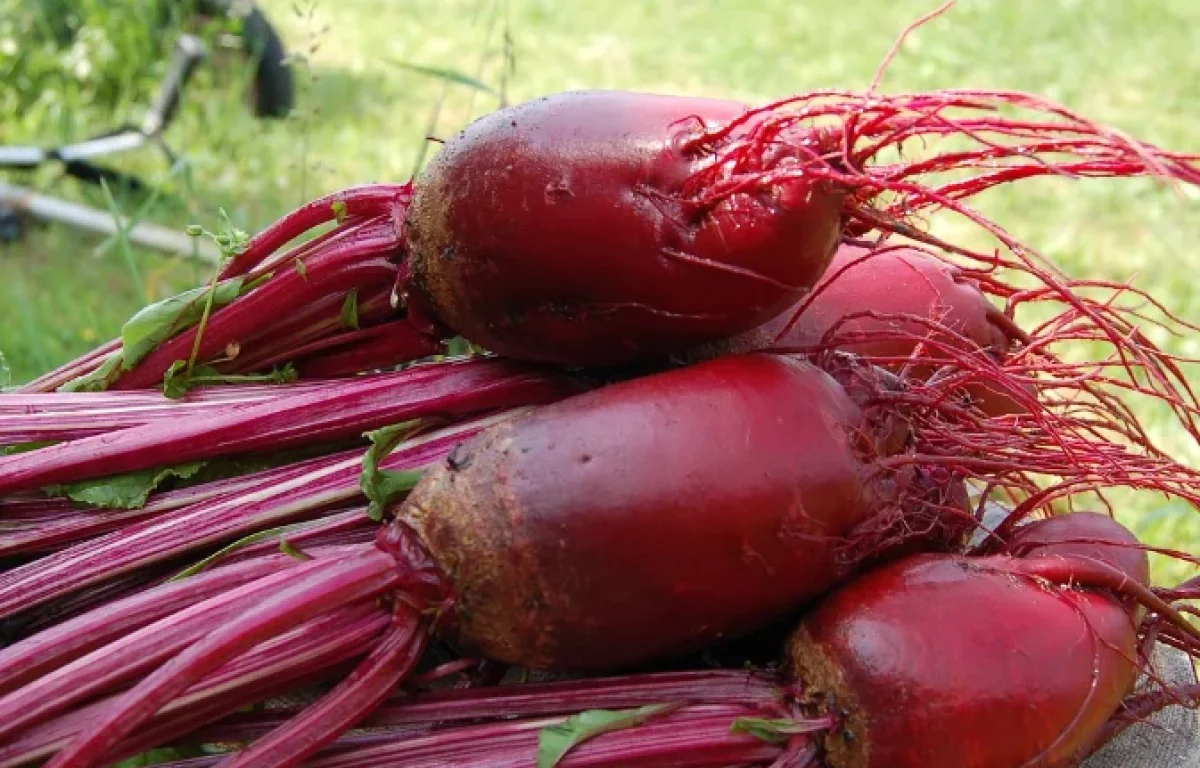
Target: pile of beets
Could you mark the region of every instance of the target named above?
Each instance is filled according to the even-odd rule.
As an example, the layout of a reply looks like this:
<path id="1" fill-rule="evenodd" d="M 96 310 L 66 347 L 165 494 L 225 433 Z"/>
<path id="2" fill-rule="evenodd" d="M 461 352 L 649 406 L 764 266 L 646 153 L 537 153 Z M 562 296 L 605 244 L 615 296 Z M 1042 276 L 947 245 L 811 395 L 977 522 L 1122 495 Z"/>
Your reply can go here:
<path id="1" fill-rule="evenodd" d="M 228 256 L 212 282 L 138 312 L 114 341 L 0 399 L 0 768 L 168 764 L 176 766 L 790 766 L 794 768 L 1047 768 L 1078 765 L 1125 728 L 1170 705 L 1196 706 L 1200 687 L 1161 679 L 1160 654 L 1200 655 L 1200 633 L 1188 618 L 1200 579 L 1168 588 L 1150 584 L 1149 555 L 1196 559 L 1143 544 L 1113 518 L 1137 491 L 1200 505 L 1200 472 L 1157 448 L 1138 417 L 1148 409 L 1173 414 L 1173 426 L 1200 442 L 1199 405 L 1176 358 L 1151 337 L 1199 331 L 1132 287 L 1068 277 L 969 205 L 976 194 L 1024 179 L 1147 176 L 1186 186 L 1200 183 L 1200 158 L 1148 146 L 1027 93 L 971 90 L 889 94 L 817 92 L 762 105 L 624 92 L 560 93 L 496 112 L 469 125 L 411 183 L 358 186 L 309 203 L 251 238 L 229 226 L 213 236 Z M 951 242 L 928 225 L 935 212 L 974 224 L 973 244 Z"/>

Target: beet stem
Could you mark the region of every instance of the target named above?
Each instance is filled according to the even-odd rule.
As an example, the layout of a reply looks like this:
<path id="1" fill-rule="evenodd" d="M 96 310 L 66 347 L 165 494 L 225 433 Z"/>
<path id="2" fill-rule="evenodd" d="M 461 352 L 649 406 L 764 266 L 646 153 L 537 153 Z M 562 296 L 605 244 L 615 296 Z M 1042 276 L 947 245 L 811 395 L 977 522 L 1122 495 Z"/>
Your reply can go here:
<path id="1" fill-rule="evenodd" d="M 342 190 L 307 203 L 283 217 L 253 237 L 245 250 L 227 264 L 218 278 L 224 280 L 247 273 L 273 252 L 291 240 L 320 225 L 336 220 L 339 216 L 334 204 L 342 204 L 345 215 L 363 216 L 391 213 L 394 208 L 406 205 L 412 190 L 411 183 L 401 184 L 374 184 Z"/>
<path id="2" fill-rule="evenodd" d="M 101 719 L 77 737 L 48 764 L 47 768 L 84 768 L 97 764 L 98 759 L 157 713 L 161 707 L 223 663 L 297 624 L 347 603 L 377 595 L 393 586 L 396 578 L 393 559 L 373 547 L 336 561 L 317 560 L 308 562 L 315 568 L 300 579 L 291 578 L 288 585 L 194 643 L 142 681 L 107 709 Z"/>
<path id="3" fill-rule="evenodd" d="M 362 452 L 355 451 L 311 460 L 261 474 L 262 481 L 249 489 L 202 502 L 162 517 L 141 522 L 92 541 L 82 543 L 0 575 L 0 618 L 136 569 L 318 512 L 362 497 L 359 485 Z M 417 469 L 443 458 L 455 444 L 513 412 L 505 412 L 415 437 L 398 448 L 383 462 L 387 469 Z"/>
<path id="4" fill-rule="evenodd" d="M 423 726 L 445 722 L 568 714 L 590 708 L 610 709 L 639 707 L 666 701 L 682 701 L 692 704 L 726 704 L 769 709 L 777 705 L 781 695 L 776 678 L 762 673 L 728 670 L 649 673 L 639 675 L 438 691 L 396 695 L 373 712 L 361 723 L 365 727 L 393 728 Z M 298 708 L 283 708 L 238 714 L 195 734 L 196 742 L 248 741 L 260 737 L 296 715 Z"/>
<path id="5" fill-rule="evenodd" d="M 337 672 L 339 666 L 361 654 L 386 626 L 389 617 L 374 605 L 361 603 L 340 609 L 303 625 L 236 658 L 168 704 L 134 736 L 121 742 L 117 750 L 109 756 L 113 761 L 135 755 L 178 738 L 246 706 L 321 680 Z M 97 721 L 117 698 L 119 694 L 92 702 L 27 731 L 10 744 L 0 747 L 0 768 L 6 768 L 49 757 L 77 734 Z"/>
<path id="6" fill-rule="evenodd" d="M 102 435 L 58 444 L 30 452 L 0 458 L 0 493 L 32 489 L 60 482 L 72 482 L 163 465 L 249 453 L 257 453 L 357 437 L 366 431 L 431 413 L 460 414 L 535 403 L 565 394 L 579 384 L 490 360 L 472 361 L 415 366 L 403 372 L 340 382 L 317 390 L 205 415 L 130 428 L 111 435 Z"/>
<path id="7" fill-rule="evenodd" d="M 605 733 L 579 744 L 558 763 L 563 768 L 621 765 L 720 766 L 769 763 L 783 753 L 785 747 L 731 731 L 731 724 L 739 717 L 755 714 L 755 710 L 727 705 L 685 707 L 659 716 L 633 728 Z M 455 727 L 428 735 L 399 735 L 394 742 L 347 750 L 314 759 L 305 765 L 311 768 L 364 768 L 381 765 L 431 766 L 446 765 L 480 768 L 527 766 L 536 762 L 540 729 L 562 723 L 562 717 Z"/>
<path id="8" fill-rule="evenodd" d="M 0 698 L 0 744 L 10 738 L 22 728 L 50 717 L 68 706 L 126 680 L 159 663 L 221 623 L 229 620 L 301 574 L 320 569 L 324 563 L 290 565 L 280 562 L 273 573 L 193 605 L 181 611 L 144 626 L 139 630 L 119 638 Z M 198 593 L 204 588 L 204 581 L 189 584 Z"/>
<path id="9" fill-rule="evenodd" d="M 223 768 L 292 768 L 335 739 L 370 713 L 409 675 L 419 660 L 427 642 L 428 634 L 426 623 L 408 606 L 400 604 L 387 633 L 360 665 L 332 691 L 311 707 L 249 748 L 222 763 Z"/>
<path id="10" fill-rule="evenodd" d="M 5 694 L 73 660 L 162 618 L 290 565 L 286 556 L 278 555 L 260 558 L 202 574 L 189 581 L 170 582 L 106 605 L 44 631 L 0 651 L 0 694 Z"/>

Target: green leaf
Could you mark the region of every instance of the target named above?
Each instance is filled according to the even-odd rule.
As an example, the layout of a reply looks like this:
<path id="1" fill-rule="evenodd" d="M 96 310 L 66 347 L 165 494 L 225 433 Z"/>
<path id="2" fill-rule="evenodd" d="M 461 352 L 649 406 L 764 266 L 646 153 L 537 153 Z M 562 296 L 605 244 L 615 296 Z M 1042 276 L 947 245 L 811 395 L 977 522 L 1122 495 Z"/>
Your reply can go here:
<path id="1" fill-rule="evenodd" d="M 355 330 L 359 330 L 357 295 L 357 289 L 353 289 L 347 295 L 342 306 L 340 317 L 342 327 Z"/>
<path id="2" fill-rule="evenodd" d="M 251 456 L 200 461 L 160 468 L 155 468 L 65 485 L 52 486 L 43 490 L 51 495 L 62 496 L 93 506 L 127 509 L 141 508 L 147 502 L 149 493 L 160 487 L 169 480 L 173 488 L 189 487 L 257 472 L 310 458 L 325 453 L 322 448 L 310 447 L 291 451 L 283 451 L 261 456 Z M 30 443 L 23 451 L 46 445 Z"/>
<path id="3" fill-rule="evenodd" d="M 214 553 L 190 566 L 169 579 L 171 581 L 181 580 L 195 575 L 207 569 L 224 558 L 228 555 L 254 544 L 281 537 L 305 527 L 308 523 L 296 523 L 288 525 L 281 526 L 253 533 L 242 538 L 226 546 Z"/>
<path id="4" fill-rule="evenodd" d="M 453 69 L 417 64 L 393 59 L 388 62 L 400 68 L 416 73 L 464 86 L 486 93 L 495 95 L 496 91 L 485 83 L 469 75 Z"/>
<path id="5" fill-rule="evenodd" d="M 623 710 L 590 710 L 579 713 L 559 724 L 542 728 L 539 734 L 538 768 L 554 768 L 571 749 L 587 740 L 608 732 L 636 727 L 655 715 L 677 708 L 677 704 L 658 704 Z"/>
<path id="6" fill-rule="evenodd" d="M 121 331 L 125 370 L 130 370 L 162 342 L 197 324 L 203 315 L 210 290 L 208 285 L 183 292 L 146 307 L 139 311 L 124 324 Z M 225 306 L 241 295 L 244 279 L 240 277 L 217 283 L 213 289 L 213 308 Z"/>
<path id="7" fill-rule="evenodd" d="M 410 437 L 420 424 L 419 419 L 406 422 L 365 433 L 372 443 L 364 458 L 360 482 L 360 487 L 369 500 L 368 515 L 372 520 L 381 521 L 385 510 L 396 497 L 412 489 L 422 476 L 422 471 L 381 470 L 378 465 L 401 442 Z"/>
<path id="8" fill-rule="evenodd" d="M 304 561 L 309 561 L 315 558 L 294 545 L 290 540 L 284 539 L 280 544 L 280 551 L 285 554 L 297 560 Z"/>
<path id="9" fill-rule="evenodd" d="M 214 238 L 226 257 L 238 255 L 245 251 L 250 241 L 250 235 L 245 231 L 235 226 L 232 222 L 224 208 L 219 208 L 219 214 L 221 221 L 218 234 Z"/>
<path id="10" fill-rule="evenodd" d="M 313 457 L 327 455 L 329 451 L 326 445 L 309 446 L 288 450 L 275 451 L 268 454 L 231 457 L 211 460 L 196 474 L 180 485 L 197 485 L 237 477 L 302 461 Z"/>
<path id="11" fill-rule="evenodd" d="M 197 757 L 203 757 L 208 754 L 201 746 L 173 748 L 156 748 L 141 754 L 116 763 L 112 768 L 147 768 L 151 766 Z"/>
<path id="12" fill-rule="evenodd" d="M 462 357 L 479 354 L 482 354 L 482 349 L 474 346 L 466 339 L 460 336 L 456 336 L 446 342 L 446 357 Z"/>
<path id="13" fill-rule="evenodd" d="M 144 507 L 150 494 L 169 479 L 187 479 L 196 474 L 206 462 L 198 461 L 167 467 L 154 468 L 67 484 L 48 486 L 42 490 L 49 496 L 68 498 L 76 502 L 95 507 L 115 509 L 139 509 Z"/>
<path id="14" fill-rule="evenodd" d="M 165 396 L 171 399 L 178 399 L 183 397 L 190 388 L 188 380 L 187 361 L 183 360 L 176 360 L 170 365 L 165 373 L 162 385 L 162 391 Z"/>
<path id="15" fill-rule="evenodd" d="M 245 285 L 240 295 L 244 295 L 268 282 L 273 276 L 275 272 L 269 272 L 261 275 L 256 278 L 249 283 Z"/>
<path id="16" fill-rule="evenodd" d="M 205 365 L 195 366 L 189 373 L 186 360 L 175 360 L 165 373 L 162 388 L 163 394 L 167 397 L 173 399 L 183 398 L 190 389 L 196 386 L 195 377 L 200 376 L 217 376 L 221 375 L 214 367 Z"/>
<path id="17" fill-rule="evenodd" d="M 0 351 L 0 390 L 10 386 L 12 378 L 11 374 L 11 370 L 8 365 L 5 357 L 2 351 Z"/>
<path id="18" fill-rule="evenodd" d="M 123 366 L 123 354 L 118 351 L 111 354 L 97 369 L 92 372 L 68 381 L 58 388 L 58 392 L 98 392 L 107 390 L 120 376 Z"/>
<path id="19" fill-rule="evenodd" d="M 182 398 L 188 391 L 198 386 L 241 383 L 287 384 L 298 380 L 298 373 L 290 363 L 281 368 L 260 374 L 222 374 L 216 368 L 206 365 L 195 366 L 189 373 L 186 360 L 176 360 L 165 373 L 162 389 L 165 396 L 174 399 Z"/>
<path id="20" fill-rule="evenodd" d="M 731 733 L 744 733 L 769 743 L 786 743 L 791 736 L 822 730 L 828 726 L 824 723 L 799 721 L 790 719 L 775 719 L 744 717 L 740 717 L 735 719 L 731 725 Z"/>
<path id="21" fill-rule="evenodd" d="M 57 441 L 37 441 L 0 446 L 0 455 L 13 455 L 32 451 L 55 444 Z"/>

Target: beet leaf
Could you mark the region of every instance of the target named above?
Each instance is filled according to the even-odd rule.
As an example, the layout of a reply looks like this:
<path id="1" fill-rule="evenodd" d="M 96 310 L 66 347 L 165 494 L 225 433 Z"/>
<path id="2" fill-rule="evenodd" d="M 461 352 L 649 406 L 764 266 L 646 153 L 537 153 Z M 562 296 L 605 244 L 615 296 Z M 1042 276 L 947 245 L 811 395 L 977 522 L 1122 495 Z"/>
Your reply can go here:
<path id="1" fill-rule="evenodd" d="M 381 521 L 385 510 L 394 499 L 412 489 L 423 474 L 421 470 L 381 470 L 378 465 L 399 444 L 410 437 L 421 426 L 419 418 L 365 433 L 372 445 L 365 454 L 360 479 L 360 487 L 369 500 L 368 515 L 372 520 Z"/>
<path id="2" fill-rule="evenodd" d="M 571 749 L 589 739 L 610 732 L 639 726 L 652 717 L 676 709 L 677 704 L 656 704 L 622 710 L 590 710 L 578 713 L 561 723 L 543 728 L 539 733 L 538 768 L 554 768 Z"/>
<path id="3" fill-rule="evenodd" d="M 146 469 L 107 477 L 85 480 L 73 483 L 47 486 L 43 490 L 48 496 L 69 498 L 73 501 L 95 507 L 114 509 L 141 509 L 147 502 L 149 495 L 167 481 L 173 479 L 189 479 L 196 475 L 205 465 L 205 461 L 194 461 L 171 466 Z"/>

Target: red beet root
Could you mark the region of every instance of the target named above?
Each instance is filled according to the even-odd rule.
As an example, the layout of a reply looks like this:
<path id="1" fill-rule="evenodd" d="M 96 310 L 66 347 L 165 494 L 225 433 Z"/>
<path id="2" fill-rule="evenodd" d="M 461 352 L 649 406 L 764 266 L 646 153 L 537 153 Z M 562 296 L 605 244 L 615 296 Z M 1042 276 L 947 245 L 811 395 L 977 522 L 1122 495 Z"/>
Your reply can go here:
<path id="1" fill-rule="evenodd" d="M 854 432 L 861 425 L 858 410 L 832 379 L 807 364 L 769 356 L 731 358 L 629 382 L 548 407 L 494 429 L 455 452 L 414 490 L 399 516 L 416 530 L 455 587 L 459 637 L 488 657 L 538 668 L 612 668 L 704 645 L 714 639 L 745 632 L 827 590 L 845 567 L 836 560 L 836 544 L 876 510 Z"/>
<path id="2" fill-rule="evenodd" d="M 601 365 L 659 358 L 751 329 L 800 298 L 820 276 L 842 237 L 877 229 L 938 243 L 904 221 L 915 210 L 946 207 L 982 225 L 1018 255 L 1008 262 L 1061 290 L 1057 280 L 1002 231 L 960 205 L 963 199 L 997 184 L 1027 177 L 1068 172 L 1105 176 L 1147 172 L 1197 182 L 1200 174 L 1187 158 L 1138 147 L 1047 103 L 1025 95 L 999 92 L 944 92 L 888 97 L 839 93 L 809 94 L 753 109 L 730 102 L 623 92 L 560 93 L 485 116 L 446 144 L 416 184 L 407 220 L 409 301 L 420 313 L 505 356 L 580 365 Z M 876 165 L 880 153 L 910 140 L 968 134 L 980 147 L 896 166 Z M 940 189 L 920 186 L 922 174 L 992 165 L 999 168 Z M 1065 124 L 1010 120 L 993 114 L 999 105 L 1014 105 L 1068 119 Z M 998 258 L 956 249 L 984 269 L 996 266 Z M 930 121 L 921 116 L 962 110 L 963 114 Z M 900 198 L 883 204 L 876 199 L 885 191 Z"/>
<path id="3" fill-rule="evenodd" d="M 1029 558 L 998 556 L 977 559 L 921 554 L 863 576 L 827 600 L 805 620 L 789 647 L 797 678 L 803 680 L 813 708 L 840 713 L 843 724 L 825 737 L 828 765 L 832 768 L 1016 768 L 1035 765 L 1047 768 L 1074 765 L 1089 753 L 1107 720 L 1132 689 L 1138 670 L 1138 622 L 1127 603 L 1087 577 L 1088 564 L 1097 560 L 1123 564 L 1134 591 L 1145 586 L 1131 580 L 1146 575 L 1146 557 L 1130 534 L 1110 519 L 1091 515 L 1029 524 L 1022 532 Z M 1084 557 L 1073 544 L 1056 545 L 1060 534 L 1072 539 L 1085 532 L 1093 541 Z"/>
<path id="4" fill-rule="evenodd" d="M 793 318 L 786 318 L 785 334 L 774 341 L 776 346 L 815 346 L 840 338 L 839 349 L 855 353 L 896 370 L 906 368 L 911 376 L 925 377 L 935 372 L 939 362 L 952 363 L 941 351 L 946 347 L 964 352 L 980 350 L 1001 361 L 1021 339 L 1020 331 L 988 300 L 975 281 L 951 265 L 917 249 L 885 247 L 875 252 L 854 248 L 841 248 L 821 283 Z M 940 332 L 940 326 L 954 333 Z"/>
<path id="5" fill-rule="evenodd" d="M 427 703 L 408 696 L 378 710 L 364 726 L 396 726 L 436 720 L 442 725 L 432 734 L 409 730 L 362 733 L 335 741 L 312 764 L 353 768 L 415 761 L 487 766 L 532 764 L 539 753 L 536 732 L 556 724 L 554 719 L 528 719 L 532 715 L 654 703 L 664 708 L 642 725 L 594 737 L 569 749 L 561 765 L 786 765 L 801 768 L 1064 768 L 1077 765 L 1111 734 L 1117 707 L 1140 706 L 1146 695 L 1127 696 L 1140 663 L 1134 641 L 1145 641 L 1147 627 L 1133 615 L 1140 601 L 1157 599 L 1144 588 L 1147 559 L 1136 539 L 1107 516 L 1079 513 L 1022 525 L 1008 541 L 1021 554 L 978 558 L 925 555 L 898 562 L 849 585 L 804 619 L 789 648 L 792 682 L 769 675 L 757 681 L 730 671 L 697 673 L 687 688 L 655 675 L 434 693 Z M 247 714 L 203 733 L 220 741 L 260 737 L 294 712 Z M 481 717 L 498 721 L 488 725 L 454 724 Z M 248 750 L 234 755 L 233 764 L 248 765 Z M 1169 619 L 1176 628 L 1185 622 L 1177 613 Z M 709 700 L 727 705 L 693 707 Z"/>
<path id="6" fill-rule="evenodd" d="M 876 364 L 919 379 L 932 375 L 941 365 L 952 366 L 956 361 L 946 354 L 947 349 L 962 353 L 983 353 L 1001 362 L 1026 336 L 984 294 L 976 280 L 943 259 L 909 246 L 882 246 L 875 250 L 845 246 L 839 249 L 812 293 L 772 320 L 754 330 L 699 351 L 703 355 L 771 348 L 792 351 L 834 349 L 862 355 Z M 979 383 L 966 387 L 976 405 L 991 416 L 1024 410 L 1009 394 Z"/>
<path id="7" fill-rule="evenodd" d="M 300 620 L 373 595 L 391 596 L 397 629 L 406 639 L 376 653 L 328 699 L 359 702 L 353 706 L 315 707 L 240 756 L 238 766 L 292 765 L 354 722 L 366 703 L 385 695 L 409 672 L 427 632 L 411 630 L 422 608 L 443 607 L 439 626 L 467 646 L 497 659 L 537 667 L 597 669 L 630 665 L 697 648 L 727 636 L 748 632 L 817 597 L 854 568 L 860 553 L 854 530 L 890 503 L 902 503 L 907 487 L 889 482 L 904 473 L 885 472 L 877 489 L 866 468 L 876 446 L 871 427 L 837 381 L 810 364 L 782 356 L 758 355 L 730 358 L 618 384 L 504 422 L 471 440 L 426 474 L 375 546 L 328 562 L 272 597 L 272 604 L 223 624 L 220 630 L 194 643 L 135 687 L 51 764 L 58 768 L 87 765 L 107 753 L 159 706 L 200 680 L 218 665 Z M 923 505 L 930 494 L 923 486 L 911 497 Z"/>
<path id="8" fill-rule="evenodd" d="M 900 337 L 903 332 L 917 336 L 939 336 L 930 326 L 906 318 L 912 316 L 935 321 L 957 333 L 940 335 L 949 343 L 973 342 L 978 348 L 1002 357 L 1017 340 L 1011 327 L 979 289 L 977 284 L 949 263 L 919 249 L 907 246 L 883 246 L 873 250 L 845 245 L 838 249 L 813 293 L 761 327 L 727 342 L 732 347 L 817 347 L 830 337 L 844 339 L 836 346 L 845 351 L 902 364 L 909 360 L 918 342 Z"/>
<path id="9" fill-rule="evenodd" d="M 524 666 L 595 670 L 649 662 L 758 628 L 816 599 L 866 564 L 920 540 L 928 550 L 957 545 L 969 518 L 960 505 L 962 477 L 977 477 L 1014 490 L 1027 488 L 1025 472 L 1061 476 L 1060 491 L 1086 477 L 1095 487 L 1107 481 L 1096 474 L 1128 461 L 1117 454 L 1028 427 L 1022 443 L 989 421 L 975 422 L 888 388 L 895 379 L 843 360 L 828 373 L 794 357 L 760 354 L 730 357 L 604 387 L 498 423 L 472 438 L 426 474 L 374 545 L 312 563 L 255 610 L 224 619 L 219 630 L 201 637 L 191 625 L 171 635 L 181 650 L 95 717 L 50 766 L 82 768 L 108 756 L 158 708 L 206 679 L 216 668 L 297 623 L 364 599 L 392 612 L 390 637 L 325 699 L 239 755 L 227 768 L 293 766 L 344 731 L 409 674 L 430 629 L 443 633 L 471 651 Z M 1002 572 L 1002 583 L 1079 584 L 1119 591 L 1175 622 L 1179 616 L 1107 559 L 1054 553 L 1046 557 L 974 559 L 969 566 L 981 573 Z M 1141 478 L 1121 474 L 1121 484 L 1187 484 L 1189 478 Z M 1071 597 L 1088 611 L 1110 603 L 1099 591 Z M 28 687 L 0 700 L 0 724 L 6 711 L 37 691 Z M 943 628 L 947 617 L 929 606 L 926 627 Z M 204 603 L 189 608 L 194 619 L 222 607 Z M 1126 603 L 1113 603 L 1116 614 L 1129 624 Z M 1000 452 L 991 449 L 997 438 L 1010 444 Z M 897 409 L 893 393 L 912 402 Z"/>
<path id="10" fill-rule="evenodd" d="M 842 191 L 823 181 L 798 179 L 733 195 L 712 205 L 694 203 L 682 190 L 692 175 L 712 162 L 708 151 L 688 145 L 698 131 L 739 118 L 746 105 L 708 99 L 597 91 L 553 95 L 488 115 L 447 144 L 419 179 L 407 220 L 413 300 L 464 336 L 508 357 L 592 365 L 663 357 L 681 346 L 753 327 L 777 313 L 809 289 L 825 269 L 839 238 Z M 763 160 L 768 167 L 804 150 L 784 147 Z M 814 145 L 815 138 L 799 138 L 801 144 Z M 752 123 L 736 134 L 749 135 Z"/>
<path id="11" fill-rule="evenodd" d="M 1150 583 L 1149 563 L 1144 549 L 1133 534 L 1125 531 L 1115 524 L 1111 517 L 1096 513 L 1079 512 L 1054 517 L 1017 527 L 1007 542 L 1006 549 L 1011 555 L 1025 559 L 1054 555 L 1095 560 L 1107 563 L 1138 583 L 1145 585 Z"/>

